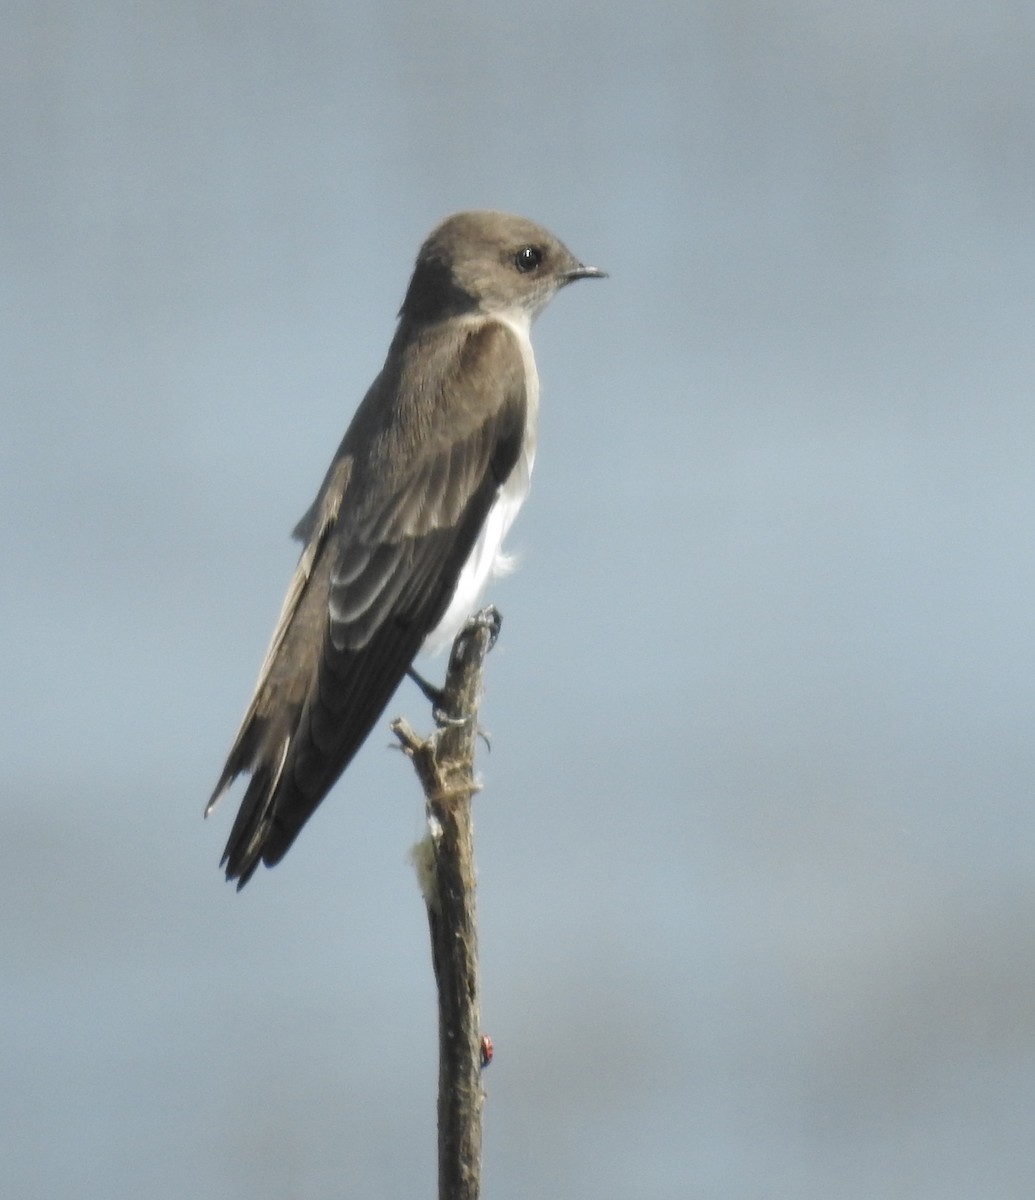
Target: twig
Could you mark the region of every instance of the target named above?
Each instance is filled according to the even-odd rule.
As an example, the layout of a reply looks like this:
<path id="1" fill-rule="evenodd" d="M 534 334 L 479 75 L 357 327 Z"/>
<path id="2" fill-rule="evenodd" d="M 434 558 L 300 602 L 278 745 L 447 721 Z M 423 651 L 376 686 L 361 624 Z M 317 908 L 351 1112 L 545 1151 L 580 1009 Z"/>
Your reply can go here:
<path id="1" fill-rule="evenodd" d="M 415 767 L 425 792 L 429 833 L 413 851 L 428 912 L 434 972 L 438 991 L 440 1056 L 438 1110 L 438 1171 L 440 1200 L 477 1200 L 480 1188 L 483 1093 L 473 839 L 471 801 L 477 789 L 473 766 L 483 662 L 500 629 L 500 613 L 490 607 L 469 620 L 455 640 L 436 718 L 440 728 L 428 738 L 420 738 L 403 719 L 393 721 L 392 728 Z"/>

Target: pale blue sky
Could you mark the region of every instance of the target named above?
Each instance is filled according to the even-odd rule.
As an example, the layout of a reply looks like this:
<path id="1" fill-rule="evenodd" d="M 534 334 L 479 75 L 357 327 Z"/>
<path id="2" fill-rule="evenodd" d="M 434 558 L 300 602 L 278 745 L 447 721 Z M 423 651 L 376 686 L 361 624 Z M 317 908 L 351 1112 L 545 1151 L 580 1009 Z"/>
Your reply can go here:
<path id="1" fill-rule="evenodd" d="M 510 538 L 522 568 L 495 591 L 505 625 L 488 670 L 484 720 L 494 737 L 477 814 L 486 1027 L 497 1045 L 486 1110 L 485 1195 L 742 1200 L 984 1200 L 1031 1195 L 1035 1093 L 1035 848 L 1032 597 L 1035 592 L 1035 221 L 1033 16 L 1023 4 L 524 4 L 68 4 L 9 4 L 0 49 L 0 355 L 5 365 L 0 463 L 0 721 L 0 907 L 0 1152 L 6 1188 L 19 1198 L 416 1196 L 434 1193 L 435 1011 L 422 907 L 406 854 L 422 828 L 419 789 L 382 729 L 277 868 L 236 896 L 217 868 L 234 804 L 200 818 L 255 678 L 295 557 L 289 536 L 387 346 L 417 245 L 436 221 L 457 208 L 497 206 L 538 219 L 612 278 L 563 293 L 535 327 L 544 419 L 532 495 Z M 427 707 L 407 685 L 389 709 L 426 726 Z"/>

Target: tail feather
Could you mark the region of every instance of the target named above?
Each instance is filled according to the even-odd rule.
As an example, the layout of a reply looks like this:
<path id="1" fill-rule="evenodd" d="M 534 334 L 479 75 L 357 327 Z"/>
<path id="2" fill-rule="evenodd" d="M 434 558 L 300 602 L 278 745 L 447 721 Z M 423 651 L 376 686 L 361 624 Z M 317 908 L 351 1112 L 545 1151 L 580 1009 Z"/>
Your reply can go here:
<path id="1" fill-rule="evenodd" d="M 264 847 L 275 818 L 277 793 L 290 746 L 290 739 L 285 738 L 280 753 L 273 762 L 263 762 L 255 767 L 230 834 L 220 865 L 225 867 L 228 880 L 238 879 L 237 891 L 244 886 L 262 861 Z"/>
<path id="2" fill-rule="evenodd" d="M 250 711 L 229 754 L 226 763 L 204 811 L 204 817 L 208 817 L 239 774 L 250 771 L 265 732 L 266 721 Z"/>

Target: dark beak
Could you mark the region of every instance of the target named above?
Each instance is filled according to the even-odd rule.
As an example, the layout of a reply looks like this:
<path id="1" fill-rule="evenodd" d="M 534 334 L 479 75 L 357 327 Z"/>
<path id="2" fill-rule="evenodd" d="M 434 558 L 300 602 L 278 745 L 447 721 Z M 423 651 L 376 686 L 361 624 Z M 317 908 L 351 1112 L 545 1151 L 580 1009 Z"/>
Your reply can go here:
<path id="1" fill-rule="evenodd" d="M 607 272 L 599 268 L 579 264 L 563 273 L 563 279 L 565 283 L 584 278 L 608 278 Z"/>

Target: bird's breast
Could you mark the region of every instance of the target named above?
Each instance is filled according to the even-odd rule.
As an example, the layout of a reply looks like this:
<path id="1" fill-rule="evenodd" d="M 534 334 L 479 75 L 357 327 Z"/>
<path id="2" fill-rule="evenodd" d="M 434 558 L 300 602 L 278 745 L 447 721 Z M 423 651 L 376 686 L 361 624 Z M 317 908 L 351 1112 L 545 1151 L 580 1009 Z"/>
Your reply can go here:
<path id="1" fill-rule="evenodd" d="M 464 622 L 475 610 L 490 579 L 507 573 L 516 565 L 514 557 L 503 552 L 504 538 L 528 494 L 537 441 L 539 398 L 539 380 L 529 336 L 529 321 L 502 315 L 498 318 L 513 331 L 522 355 L 525 371 L 526 420 L 520 455 L 508 478 L 504 481 L 459 577 L 454 595 L 444 616 L 422 645 L 422 654 L 436 654 L 450 645 Z"/>

